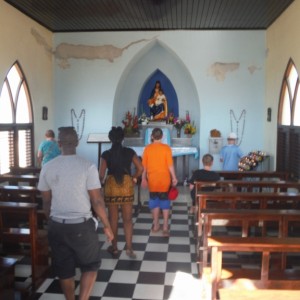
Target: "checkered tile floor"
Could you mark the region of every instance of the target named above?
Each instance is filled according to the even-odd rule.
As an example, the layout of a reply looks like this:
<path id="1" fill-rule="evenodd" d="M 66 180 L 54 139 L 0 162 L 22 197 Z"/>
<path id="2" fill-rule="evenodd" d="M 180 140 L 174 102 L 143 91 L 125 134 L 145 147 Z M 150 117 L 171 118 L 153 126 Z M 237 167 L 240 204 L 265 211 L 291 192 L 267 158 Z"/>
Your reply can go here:
<path id="1" fill-rule="evenodd" d="M 179 299 L 198 300 L 201 292 L 201 283 L 197 277 L 197 271 L 195 251 L 195 241 L 193 237 L 192 219 L 188 214 L 188 207 L 191 201 L 187 187 L 180 187 L 180 197 L 173 203 L 170 221 L 170 237 L 163 237 L 162 232 L 151 233 L 152 218 L 147 205 L 147 192 L 143 190 L 141 195 L 143 205 L 140 211 L 134 218 L 133 247 L 138 257 L 134 260 L 129 259 L 124 251 L 125 241 L 121 223 L 119 227 L 118 249 L 122 249 L 118 258 L 114 259 L 106 250 L 108 245 L 103 234 L 99 234 L 99 238 L 102 244 L 102 262 L 95 285 L 91 294 L 91 300 L 133 300 L 144 299 L 148 300 Z M 51 300 L 59 300 L 64 298 L 59 285 L 59 281 L 55 278 L 48 278 L 37 291 L 32 299 Z M 29 266 L 19 264 L 16 271 L 18 278 L 25 277 L 30 270 Z M 78 295 L 80 274 L 79 269 L 76 276 L 76 295 Z"/>

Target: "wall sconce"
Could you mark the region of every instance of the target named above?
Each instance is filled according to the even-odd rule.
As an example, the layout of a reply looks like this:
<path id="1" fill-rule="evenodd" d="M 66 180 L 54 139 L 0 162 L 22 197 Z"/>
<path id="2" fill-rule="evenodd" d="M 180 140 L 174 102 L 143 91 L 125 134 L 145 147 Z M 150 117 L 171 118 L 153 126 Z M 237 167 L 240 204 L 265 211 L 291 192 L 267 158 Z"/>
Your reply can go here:
<path id="1" fill-rule="evenodd" d="M 48 108 L 44 106 L 43 108 L 42 106 L 42 120 L 48 120 Z"/>
<path id="2" fill-rule="evenodd" d="M 267 121 L 270 122 L 271 122 L 271 117 L 272 109 L 269 107 L 267 110 Z"/>

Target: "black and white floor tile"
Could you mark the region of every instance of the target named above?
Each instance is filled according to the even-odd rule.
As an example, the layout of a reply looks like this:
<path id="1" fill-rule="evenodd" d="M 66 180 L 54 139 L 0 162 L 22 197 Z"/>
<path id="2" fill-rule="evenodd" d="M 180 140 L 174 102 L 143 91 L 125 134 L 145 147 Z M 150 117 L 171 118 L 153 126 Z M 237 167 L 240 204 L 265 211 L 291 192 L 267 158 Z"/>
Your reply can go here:
<path id="1" fill-rule="evenodd" d="M 170 219 L 170 237 L 163 237 L 161 232 L 151 233 L 152 218 L 147 205 L 147 197 L 148 193 L 144 191 L 141 196 L 143 204 L 139 212 L 134 217 L 134 224 L 133 245 L 137 258 L 133 260 L 127 257 L 124 249 L 125 241 L 121 221 L 119 228 L 118 249 L 122 249 L 118 258 L 112 258 L 106 250 L 108 245 L 103 234 L 99 233 L 99 238 L 102 244 L 102 262 L 97 279 L 91 294 L 91 300 L 162 300 L 201 299 L 201 282 L 198 278 L 195 251 L 195 241 L 193 237 L 192 217 L 188 215 L 188 208 L 190 201 L 188 188 L 180 186 L 180 195 L 177 200 L 173 202 L 172 211 Z M 40 287 L 32 299 L 49 300 L 63 300 L 64 298 L 59 285 L 59 281 L 55 278 L 48 278 Z M 17 272 L 23 273 L 20 277 L 25 277 L 31 270 L 19 264 Z M 78 296 L 80 274 L 78 269 L 76 276 L 76 293 Z"/>

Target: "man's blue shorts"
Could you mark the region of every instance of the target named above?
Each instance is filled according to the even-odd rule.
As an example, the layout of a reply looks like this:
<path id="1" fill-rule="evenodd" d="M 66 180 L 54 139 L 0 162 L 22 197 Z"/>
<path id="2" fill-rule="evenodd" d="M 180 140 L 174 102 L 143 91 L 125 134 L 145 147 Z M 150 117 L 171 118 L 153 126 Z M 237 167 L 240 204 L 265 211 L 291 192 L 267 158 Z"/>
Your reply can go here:
<path id="1" fill-rule="evenodd" d="M 154 209 L 155 208 L 159 208 L 163 210 L 167 210 L 171 208 L 171 204 L 170 200 L 166 199 L 167 200 L 162 200 L 158 197 L 154 197 L 156 198 L 150 198 L 149 201 L 149 206 L 150 210 Z"/>

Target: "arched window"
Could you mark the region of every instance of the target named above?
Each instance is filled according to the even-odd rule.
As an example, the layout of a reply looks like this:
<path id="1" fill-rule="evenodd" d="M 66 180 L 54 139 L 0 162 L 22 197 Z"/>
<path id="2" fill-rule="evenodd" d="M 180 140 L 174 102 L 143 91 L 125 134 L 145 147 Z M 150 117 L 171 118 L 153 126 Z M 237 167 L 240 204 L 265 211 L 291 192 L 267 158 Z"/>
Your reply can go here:
<path id="1" fill-rule="evenodd" d="M 10 167 L 15 166 L 23 167 L 32 166 L 34 158 L 33 143 L 33 118 L 31 100 L 27 84 L 24 75 L 18 62 L 16 62 L 9 71 L 5 79 L 1 90 L 0 99 L 0 174 L 6 173 L 10 171 Z"/>
<path id="2" fill-rule="evenodd" d="M 291 58 L 286 69 L 282 85 L 279 104 L 278 117 L 277 147 L 277 171 L 288 171 L 295 179 L 300 177 L 300 91 L 298 94 L 299 86 L 299 76 L 296 68 Z"/>

